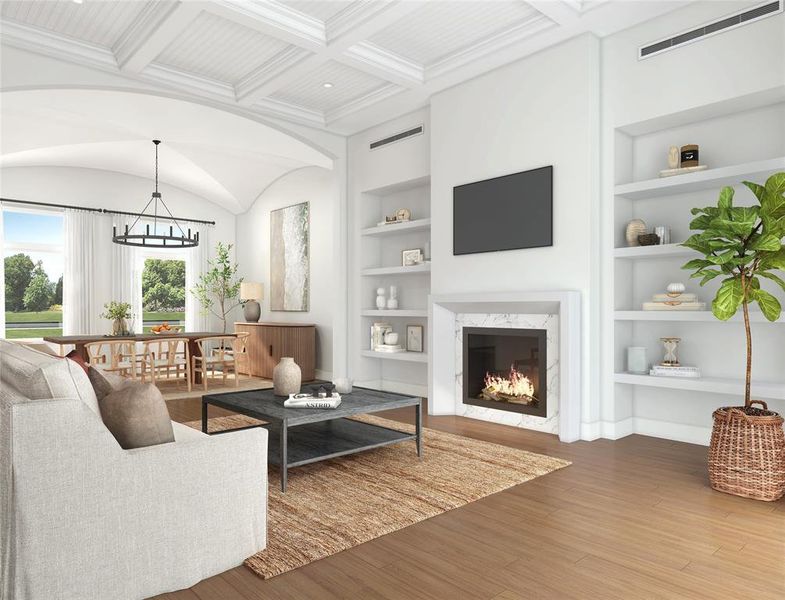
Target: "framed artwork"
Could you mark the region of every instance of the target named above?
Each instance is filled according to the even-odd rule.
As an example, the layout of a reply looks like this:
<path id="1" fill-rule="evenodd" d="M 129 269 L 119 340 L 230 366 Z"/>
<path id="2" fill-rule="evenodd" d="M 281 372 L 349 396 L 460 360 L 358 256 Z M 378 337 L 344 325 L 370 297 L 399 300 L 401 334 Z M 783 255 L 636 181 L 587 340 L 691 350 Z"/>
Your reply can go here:
<path id="1" fill-rule="evenodd" d="M 407 333 L 406 338 L 406 350 L 412 352 L 424 352 L 424 329 L 422 325 L 407 325 L 406 330 Z"/>
<path id="2" fill-rule="evenodd" d="M 402 266 L 414 266 L 419 264 L 423 262 L 423 257 L 422 250 L 418 248 L 419 249 L 410 249 L 402 251 Z"/>
<path id="3" fill-rule="evenodd" d="M 310 262 L 309 241 L 309 202 L 270 211 L 270 307 L 272 311 L 309 311 Z"/>

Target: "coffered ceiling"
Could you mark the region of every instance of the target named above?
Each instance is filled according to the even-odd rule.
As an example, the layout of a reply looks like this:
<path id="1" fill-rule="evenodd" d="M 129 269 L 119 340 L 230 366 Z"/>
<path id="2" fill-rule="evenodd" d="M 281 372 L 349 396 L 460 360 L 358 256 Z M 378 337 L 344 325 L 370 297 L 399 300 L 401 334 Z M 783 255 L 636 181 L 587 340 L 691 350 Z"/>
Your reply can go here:
<path id="1" fill-rule="evenodd" d="M 521 57 L 584 32 L 606 35 L 679 7 L 687 2 L 585 0 L 240 0 L 172 1 L 27 0 L 2 2 L 0 25 L 1 42 L 180 91 L 347 135 L 426 104 L 432 94 Z"/>

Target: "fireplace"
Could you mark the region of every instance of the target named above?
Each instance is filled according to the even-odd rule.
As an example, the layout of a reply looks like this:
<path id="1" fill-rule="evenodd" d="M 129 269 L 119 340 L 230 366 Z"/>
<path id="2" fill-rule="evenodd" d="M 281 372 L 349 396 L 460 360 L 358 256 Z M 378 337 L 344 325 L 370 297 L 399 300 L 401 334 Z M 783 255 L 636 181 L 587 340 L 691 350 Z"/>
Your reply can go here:
<path id="1" fill-rule="evenodd" d="M 463 327 L 463 403 L 471 405 L 545 417 L 547 413 L 546 346 L 546 329 L 489 328 L 481 327 Z"/>

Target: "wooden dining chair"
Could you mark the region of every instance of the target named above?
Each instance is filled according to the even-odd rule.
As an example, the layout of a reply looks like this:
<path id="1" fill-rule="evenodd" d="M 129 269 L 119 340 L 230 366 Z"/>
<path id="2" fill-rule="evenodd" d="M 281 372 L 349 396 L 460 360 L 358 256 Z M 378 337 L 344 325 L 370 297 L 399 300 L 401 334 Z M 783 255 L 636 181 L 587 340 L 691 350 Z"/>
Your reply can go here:
<path id="1" fill-rule="evenodd" d="M 106 341 L 92 342 L 85 344 L 89 365 L 101 370 L 110 371 L 126 377 L 137 379 L 137 355 L 135 341 L 108 340 Z"/>
<path id="2" fill-rule="evenodd" d="M 223 383 L 225 384 L 227 371 L 231 370 L 235 376 L 235 386 L 239 386 L 239 380 L 237 374 L 235 355 L 235 345 L 238 339 L 232 335 L 222 335 L 195 339 L 195 342 L 199 350 L 199 355 L 191 355 L 192 372 L 201 374 L 204 391 L 208 389 L 208 373 L 212 373 L 214 379 L 216 368 L 221 370 Z"/>
<path id="3" fill-rule="evenodd" d="M 164 378 L 168 381 L 173 374 L 179 385 L 181 374 L 185 376 L 188 392 L 192 390 L 192 371 L 187 338 L 164 338 L 145 341 L 141 358 L 141 381 L 146 382 L 146 377 L 149 373 L 151 383 L 156 384 L 156 380 Z"/>
<path id="4" fill-rule="evenodd" d="M 231 348 L 224 350 L 225 354 L 230 355 L 234 358 L 236 365 L 235 374 L 235 378 L 239 381 L 241 369 L 251 377 L 250 368 L 250 358 L 247 347 L 248 339 L 251 334 L 248 332 L 239 332 L 235 334 L 235 338 L 231 345 Z"/>

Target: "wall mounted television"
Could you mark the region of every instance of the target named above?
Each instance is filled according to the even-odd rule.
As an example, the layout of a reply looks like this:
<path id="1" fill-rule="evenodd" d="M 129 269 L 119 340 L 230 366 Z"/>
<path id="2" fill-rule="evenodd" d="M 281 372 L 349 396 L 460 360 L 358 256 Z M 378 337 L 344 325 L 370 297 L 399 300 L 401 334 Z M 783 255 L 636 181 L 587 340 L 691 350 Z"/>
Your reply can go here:
<path id="1" fill-rule="evenodd" d="M 553 246 L 553 166 L 548 166 L 535 169 L 453 187 L 453 255 Z"/>

